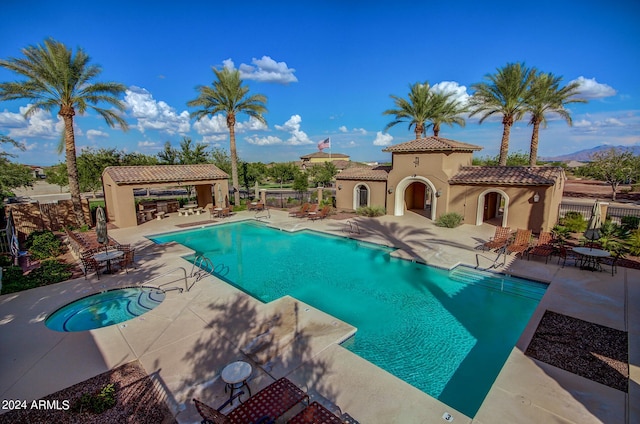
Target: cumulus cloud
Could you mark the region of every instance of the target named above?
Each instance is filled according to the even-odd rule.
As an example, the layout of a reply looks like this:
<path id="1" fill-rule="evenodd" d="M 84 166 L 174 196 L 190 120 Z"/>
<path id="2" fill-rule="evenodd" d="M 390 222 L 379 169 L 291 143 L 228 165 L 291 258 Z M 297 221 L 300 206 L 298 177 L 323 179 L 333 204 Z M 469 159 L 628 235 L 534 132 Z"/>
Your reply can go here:
<path id="1" fill-rule="evenodd" d="M 286 121 L 283 125 L 274 125 L 277 130 L 289 132 L 292 136 L 287 140 L 287 144 L 294 145 L 304 145 L 313 143 L 304 131 L 300 130 L 300 124 L 302 120 L 301 116 L 296 114 L 297 115 L 292 115 L 290 119 Z"/>
<path id="2" fill-rule="evenodd" d="M 20 113 L 13 113 L 6 110 L 0 114 L 0 128 L 9 128 L 8 136 L 15 139 L 20 138 L 56 138 L 60 136 L 64 127 L 64 121 L 60 118 L 54 119 L 51 113 L 42 110 L 38 110 L 28 118 L 23 118 L 30 105 L 19 107 Z"/>
<path id="3" fill-rule="evenodd" d="M 274 136 L 270 136 L 262 137 L 255 136 L 251 137 L 244 138 L 250 144 L 262 146 L 277 145 L 284 144 L 284 141 L 278 137 Z"/>
<path id="4" fill-rule="evenodd" d="M 242 122 L 238 122 L 236 125 L 236 130 L 239 132 L 256 131 L 260 131 L 268 129 L 267 125 L 252 117 L 250 117 L 248 121 Z"/>
<path id="5" fill-rule="evenodd" d="M 589 100 L 614 96 L 616 94 L 616 90 L 610 86 L 606 84 L 598 83 L 595 78 L 586 78 L 581 76 L 569 83 L 578 83 L 580 92 L 579 97 Z"/>
<path id="6" fill-rule="evenodd" d="M 0 128 L 18 128 L 23 127 L 27 125 L 27 121 L 22 114 L 18 113 L 11 112 L 6 109 L 2 112 L 0 112 Z"/>
<path id="7" fill-rule="evenodd" d="M 264 82 L 270 82 L 283 84 L 287 84 L 298 81 L 294 74 L 295 69 L 289 68 L 286 62 L 277 62 L 268 56 L 263 56 L 261 59 L 253 58 L 250 65 L 242 63 L 239 67 L 240 77 L 246 80 L 254 80 Z M 231 59 L 223 60 L 223 66 L 229 69 L 235 69 L 235 64 Z"/>
<path id="8" fill-rule="evenodd" d="M 158 143 L 150 141 L 139 141 L 137 144 L 138 147 L 145 148 L 154 148 L 159 147 Z"/>
<path id="9" fill-rule="evenodd" d="M 194 123 L 193 128 L 201 135 L 208 135 L 224 133 L 229 132 L 226 123 L 226 118 L 221 114 L 217 114 L 213 116 L 207 116 L 203 117 L 199 120 Z"/>
<path id="10" fill-rule="evenodd" d="M 364 128 L 363 128 L 354 128 L 350 131 L 359 133 L 366 136 L 367 132 Z M 345 133 L 349 132 L 349 130 L 347 127 L 343 125 L 338 128 L 339 131 Z"/>
<path id="11" fill-rule="evenodd" d="M 462 85 L 454 81 L 443 81 L 432 86 L 430 90 L 434 92 L 441 93 L 452 93 L 452 99 L 458 100 L 462 105 L 466 105 L 470 97 L 470 96 L 467 92 L 466 86 Z"/>
<path id="12" fill-rule="evenodd" d="M 99 138 L 105 138 L 109 136 L 109 134 L 103 131 L 90 129 L 86 133 L 87 138 L 88 138 L 93 141 Z"/>
<path id="13" fill-rule="evenodd" d="M 177 133 L 182 134 L 188 133 L 190 129 L 189 114 L 186 110 L 179 113 L 172 107 L 163 101 L 158 101 L 154 99 L 150 92 L 140 87 L 133 86 L 126 90 L 124 101 L 128 110 L 130 110 L 133 117 L 137 119 L 137 127 L 139 131 L 144 133 L 145 129 L 151 129 L 173 134 Z"/>
<path id="14" fill-rule="evenodd" d="M 343 125 L 344 126 L 340 126 L 339 129 L 338 127 L 339 131 L 344 133 L 348 132 L 348 131 L 347 127 Z"/>
<path id="15" fill-rule="evenodd" d="M 390 134 L 383 133 L 379 131 L 376 133 L 376 137 L 374 141 L 373 140 L 373 145 L 378 146 L 386 146 L 390 145 L 393 138 Z"/>

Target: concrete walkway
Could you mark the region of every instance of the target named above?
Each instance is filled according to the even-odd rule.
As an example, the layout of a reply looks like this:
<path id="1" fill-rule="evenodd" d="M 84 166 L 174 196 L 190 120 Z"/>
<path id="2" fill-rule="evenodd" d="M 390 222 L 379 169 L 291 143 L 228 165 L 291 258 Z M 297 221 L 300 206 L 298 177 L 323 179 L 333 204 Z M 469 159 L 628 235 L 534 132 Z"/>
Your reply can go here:
<path id="1" fill-rule="evenodd" d="M 557 264 L 508 258 L 504 272 L 547 282 L 551 285 L 473 420 L 355 355 L 338 345 L 357 329 L 288 296 L 265 305 L 213 276 L 188 279 L 189 292 L 168 291 L 166 300 L 154 310 L 138 318 L 117 325 L 79 333 L 57 333 L 44 327 L 44 318 L 55 309 L 78 298 L 107 289 L 134 285 L 171 272 L 155 282 L 178 287 L 185 285 L 181 268 L 191 272 L 191 265 L 181 257 L 192 252 L 177 244 L 155 245 L 144 236 L 179 230 L 176 224 L 197 223 L 208 226 L 206 215 L 153 220 L 137 227 L 110 231 L 110 235 L 120 242 L 135 245 L 137 269 L 110 276 L 84 278 L 0 297 L 0 399 L 36 399 L 136 359 L 155 376 L 179 422 L 186 424 L 200 421 L 189 399 L 199 397 L 212 405 L 220 405 L 227 396 L 219 374 L 225 365 L 240 358 L 254 365 L 250 385 L 253 393 L 281 376 L 286 376 L 320 400 L 336 405 L 362 423 L 420 423 L 443 422 L 443 415 L 450 414 L 456 423 L 524 422 L 621 423 L 640 422 L 640 350 L 638 346 L 640 327 L 640 271 L 621 268 L 615 276 L 605 273 L 592 273 L 572 267 L 561 268 Z M 436 228 L 429 220 L 409 212 L 404 217 L 356 218 L 357 226 L 329 219 L 321 221 L 298 220 L 281 211 L 257 214 L 260 220 L 282 229 L 293 231 L 307 228 L 398 247 L 397 256 L 449 269 L 460 263 L 487 268 L 497 255 L 480 252 L 474 248 L 493 234 L 493 227 L 464 225 L 455 229 Z M 546 309 L 628 332 L 631 380 L 627 394 L 525 356 L 524 351 Z M 267 329 L 272 337 L 267 350 L 252 352 L 252 346 Z M 257 218 L 255 213 L 241 212 L 223 222 Z"/>

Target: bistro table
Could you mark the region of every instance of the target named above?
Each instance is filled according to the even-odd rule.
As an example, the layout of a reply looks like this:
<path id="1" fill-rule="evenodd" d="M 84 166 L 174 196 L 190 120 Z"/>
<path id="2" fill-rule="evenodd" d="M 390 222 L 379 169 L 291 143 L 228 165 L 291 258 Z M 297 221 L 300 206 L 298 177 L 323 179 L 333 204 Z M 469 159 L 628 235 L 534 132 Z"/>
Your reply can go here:
<path id="1" fill-rule="evenodd" d="M 600 249 L 584 247 L 576 247 L 572 250 L 580 256 L 580 268 L 593 271 L 597 270 L 602 271 L 602 267 L 600 262 L 602 258 L 607 258 L 611 256 L 610 252 Z"/>
<path id="2" fill-rule="evenodd" d="M 100 252 L 93 255 L 93 258 L 98 262 L 106 262 L 107 266 L 104 274 L 108 274 L 112 273 L 111 268 L 111 260 L 120 258 L 124 256 L 124 252 L 119 250 L 112 250 L 105 252 Z"/>
<path id="3" fill-rule="evenodd" d="M 185 203 L 184 208 L 187 209 L 189 215 L 194 214 L 194 210 L 199 206 L 195 203 L 189 203 L 191 204 L 186 204 Z"/>
<path id="4" fill-rule="evenodd" d="M 247 380 L 251 374 L 252 368 L 249 363 L 242 361 L 237 361 L 227 365 L 223 370 L 221 374 L 222 380 L 226 383 L 225 392 L 229 389 L 230 391 L 230 399 L 232 399 L 234 391 L 246 386 L 250 398 L 251 394 L 251 391 L 248 385 Z"/>

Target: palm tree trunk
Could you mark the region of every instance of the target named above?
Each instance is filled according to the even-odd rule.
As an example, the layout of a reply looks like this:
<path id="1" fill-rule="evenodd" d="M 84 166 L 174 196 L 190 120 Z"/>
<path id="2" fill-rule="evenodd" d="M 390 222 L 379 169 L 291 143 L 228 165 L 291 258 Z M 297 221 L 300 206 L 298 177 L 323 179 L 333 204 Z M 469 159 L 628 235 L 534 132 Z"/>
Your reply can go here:
<path id="1" fill-rule="evenodd" d="M 530 149 L 529 164 L 530 167 L 536 166 L 537 162 L 537 157 L 539 138 L 539 131 L 540 121 L 535 120 L 533 124 L 533 129 L 532 133 Z"/>
<path id="2" fill-rule="evenodd" d="M 76 221 L 79 227 L 85 226 L 86 223 L 82 207 L 77 166 L 75 141 L 73 125 L 73 117 L 75 114 L 73 108 L 61 108 L 59 115 L 63 118 L 65 126 L 65 142 L 66 160 L 70 191 L 74 212 L 76 217 Z"/>
<path id="3" fill-rule="evenodd" d="M 434 137 L 439 137 L 440 127 L 440 125 L 436 123 L 436 124 L 433 125 L 433 129 Z"/>
<path id="4" fill-rule="evenodd" d="M 234 191 L 234 203 L 236 207 L 240 205 L 240 198 L 238 173 L 237 162 L 237 155 L 235 135 L 235 116 L 230 114 L 227 118 L 227 123 L 229 128 L 230 136 L 230 148 L 231 160 L 232 182 L 233 187 Z"/>
<path id="5" fill-rule="evenodd" d="M 415 130 L 416 140 L 422 138 L 422 135 L 424 131 L 424 125 L 421 123 L 417 123 L 415 126 Z"/>
<path id="6" fill-rule="evenodd" d="M 506 166 L 508 154 L 509 143 L 510 135 L 510 130 L 513 123 L 503 122 L 503 132 L 500 149 L 499 162 L 498 166 Z"/>

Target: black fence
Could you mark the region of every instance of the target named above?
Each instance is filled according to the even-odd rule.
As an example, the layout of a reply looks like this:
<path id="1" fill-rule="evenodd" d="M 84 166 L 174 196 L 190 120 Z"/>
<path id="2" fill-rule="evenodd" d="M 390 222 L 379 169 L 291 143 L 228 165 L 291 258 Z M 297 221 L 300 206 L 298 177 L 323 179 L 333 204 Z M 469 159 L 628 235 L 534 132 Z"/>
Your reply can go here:
<path id="1" fill-rule="evenodd" d="M 622 206 L 609 206 L 607 209 L 607 219 L 609 219 L 613 222 L 619 225 L 621 224 L 622 218 L 631 216 L 640 218 L 640 206 L 630 206 L 626 207 Z M 559 218 L 564 218 L 568 212 L 577 212 L 581 214 L 585 220 L 585 221 L 590 219 L 593 207 L 593 204 L 583 204 L 561 203 L 560 205 Z"/>

